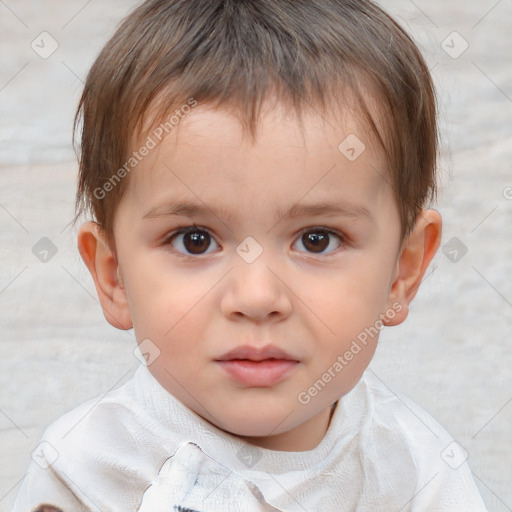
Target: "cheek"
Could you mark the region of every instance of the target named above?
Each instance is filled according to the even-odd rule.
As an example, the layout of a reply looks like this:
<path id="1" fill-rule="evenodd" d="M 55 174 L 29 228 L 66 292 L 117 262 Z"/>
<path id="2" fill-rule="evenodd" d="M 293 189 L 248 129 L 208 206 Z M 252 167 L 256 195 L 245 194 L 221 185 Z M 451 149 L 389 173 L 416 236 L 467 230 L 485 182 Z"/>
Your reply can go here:
<path id="1" fill-rule="evenodd" d="M 381 290 L 361 282 L 362 278 L 354 280 L 340 277 L 336 280 L 332 280 L 323 287 L 322 293 L 318 292 L 314 299 L 316 316 L 309 314 L 309 329 L 314 335 L 314 348 L 311 352 L 308 386 L 315 386 L 315 382 L 320 381 L 319 385 L 322 390 L 322 403 L 328 403 L 347 393 L 359 379 L 373 357 L 382 325 L 381 315 L 385 306 Z M 371 281 L 371 276 L 364 275 Z"/>
<path id="2" fill-rule="evenodd" d="M 130 264 L 125 270 L 125 286 L 137 339 L 148 338 L 162 339 L 168 337 L 179 327 L 186 324 L 189 316 L 193 311 L 207 291 L 207 286 L 204 281 L 188 278 L 184 273 L 173 269 L 159 258 L 149 262 L 145 261 L 141 258 L 134 257 L 130 259 Z"/>
<path id="3" fill-rule="evenodd" d="M 345 375 L 349 373 L 355 376 L 359 374 L 360 368 L 365 368 L 373 356 L 382 324 L 381 319 L 386 307 L 389 284 L 389 277 L 381 265 L 359 258 L 351 264 L 326 278 L 310 280 L 303 288 L 306 299 L 304 302 L 308 309 L 304 310 L 303 319 L 308 318 L 308 329 L 315 334 L 317 346 L 320 350 L 315 350 L 317 371 L 322 372 L 347 351 L 352 351 L 348 355 L 351 361 L 343 371 Z"/>
<path id="4" fill-rule="evenodd" d="M 304 288 L 307 298 L 306 302 L 320 318 L 328 318 L 333 325 L 349 327 L 359 325 L 364 327 L 369 321 L 373 323 L 386 305 L 389 289 L 390 275 L 380 264 L 368 261 L 368 265 L 361 259 L 348 263 L 337 272 L 333 272 L 324 278 L 311 280 Z"/>

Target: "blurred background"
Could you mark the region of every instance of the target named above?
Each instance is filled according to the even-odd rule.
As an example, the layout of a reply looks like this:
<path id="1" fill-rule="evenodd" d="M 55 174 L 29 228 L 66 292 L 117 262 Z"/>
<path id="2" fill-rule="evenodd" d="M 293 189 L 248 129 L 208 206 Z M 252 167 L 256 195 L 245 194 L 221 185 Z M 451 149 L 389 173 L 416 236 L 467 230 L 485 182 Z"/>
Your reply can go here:
<path id="1" fill-rule="evenodd" d="M 442 143 L 440 167 L 441 191 L 436 207 L 444 218 L 443 242 L 404 325 L 384 330 L 371 369 L 394 391 L 404 393 L 433 415 L 467 451 L 469 465 L 490 512 L 512 511 L 512 221 L 512 67 L 509 54 L 512 47 L 512 0 L 404 0 L 379 2 L 413 35 L 428 61 L 438 89 Z M 121 19 L 138 3 L 130 0 L 37 0 L 0 0 L 0 461 L 0 511 L 10 511 L 31 456 L 45 428 L 65 412 L 88 399 L 104 395 L 130 378 L 139 363 L 132 352 L 137 345 L 132 332 L 115 331 L 104 319 L 92 281 L 76 249 L 76 230 L 70 226 L 78 167 L 71 143 L 73 114 L 89 67 Z"/>

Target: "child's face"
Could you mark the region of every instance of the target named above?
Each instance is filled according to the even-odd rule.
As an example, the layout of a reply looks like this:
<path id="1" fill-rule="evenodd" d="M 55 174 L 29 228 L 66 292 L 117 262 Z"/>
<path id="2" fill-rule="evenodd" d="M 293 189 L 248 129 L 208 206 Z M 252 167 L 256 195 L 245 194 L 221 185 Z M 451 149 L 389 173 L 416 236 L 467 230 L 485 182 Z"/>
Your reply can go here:
<path id="1" fill-rule="evenodd" d="M 139 343 L 147 339 L 144 346 L 150 357 L 150 370 L 163 387 L 198 414 L 223 429 L 243 437 L 283 436 L 295 434 L 298 441 L 289 445 L 292 450 L 313 448 L 325 433 L 330 405 L 355 385 L 372 358 L 378 338 L 375 331 L 387 310 L 398 316 L 397 307 L 401 225 L 382 150 L 346 113 L 342 127 L 335 117 L 304 114 L 304 139 L 296 118 L 284 117 L 280 109 L 266 109 L 259 123 L 255 145 L 243 137 L 239 122 L 225 111 L 197 107 L 131 173 L 130 182 L 116 212 L 114 231 L 122 293 L 126 293 L 126 310 Z M 351 162 L 337 147 L 352 132 L 367 146 L 360 156 Z M 252 347 L 255 353 L 269 347 L 271 352 L 259 354 L 263 361 L 232 361 L 228 353 L 241 347 Z M 197 207 L 174 212 L 182 202 Z M 196 225 L 187 236 L 176 231 Z M 240 353 L 232 357 L 251 358 L 251 354 Z M 338 206 L 338 211 L 327 210 L 326 204 Z M 366 345 L 361 341 L 367 328 Z M 291 209 L 296 215 L 285 215 Z"/>

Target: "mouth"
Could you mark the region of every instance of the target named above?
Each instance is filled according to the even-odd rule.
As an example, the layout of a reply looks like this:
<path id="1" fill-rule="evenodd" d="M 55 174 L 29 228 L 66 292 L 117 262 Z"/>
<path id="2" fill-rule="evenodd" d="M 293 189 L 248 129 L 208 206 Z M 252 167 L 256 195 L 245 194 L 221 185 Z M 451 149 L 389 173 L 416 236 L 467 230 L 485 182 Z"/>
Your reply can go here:
<path id="1" fill-rule="evenodd" d="M 297 358 L 272 345 L 268 345 L 262 348 L 257 348 L 246 345 L 237 348 L 219 357 L 215 361 L 231 379 L 243 386 L 250 387 L 270 387 L 285 379 L 300 362 Z"/>

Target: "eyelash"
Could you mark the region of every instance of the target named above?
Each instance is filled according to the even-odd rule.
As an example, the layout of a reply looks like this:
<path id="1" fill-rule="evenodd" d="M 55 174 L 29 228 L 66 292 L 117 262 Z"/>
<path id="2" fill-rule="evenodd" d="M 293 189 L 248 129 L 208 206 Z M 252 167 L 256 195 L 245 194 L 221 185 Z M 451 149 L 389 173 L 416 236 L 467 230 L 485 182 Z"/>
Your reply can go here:
<path id="1" fill-rule="evenodd" d="M 339 253 L 347 244 L 347 237 L 338 231 L 322 226 L 313 226 L 304 229 L 299 232 L 296 240 L 299 240 L 304 234 L 314 232 L 322 232 L 338 238 L 340 242 L 339 246 L 330 252 L 326 253 L 305 253 L 310 255 L 310 257 L 320 256 L 324 258 L 333 256 Z M 171 246 L 174 239 L 178 236 L 183 234 L 199 232 L 207 232 L 213 240 L 219 245 L 213 236 L 207 228 L 201 226 L 195 225 L 178 228 L 163 239 L 162 245 L 167 246 Z M 186 259 L 197 261 L 198 258 L 203 258 L 209 254 L 200 255 L 185 254 L 176 250 L 173 247 L 173 252 Z"/>

